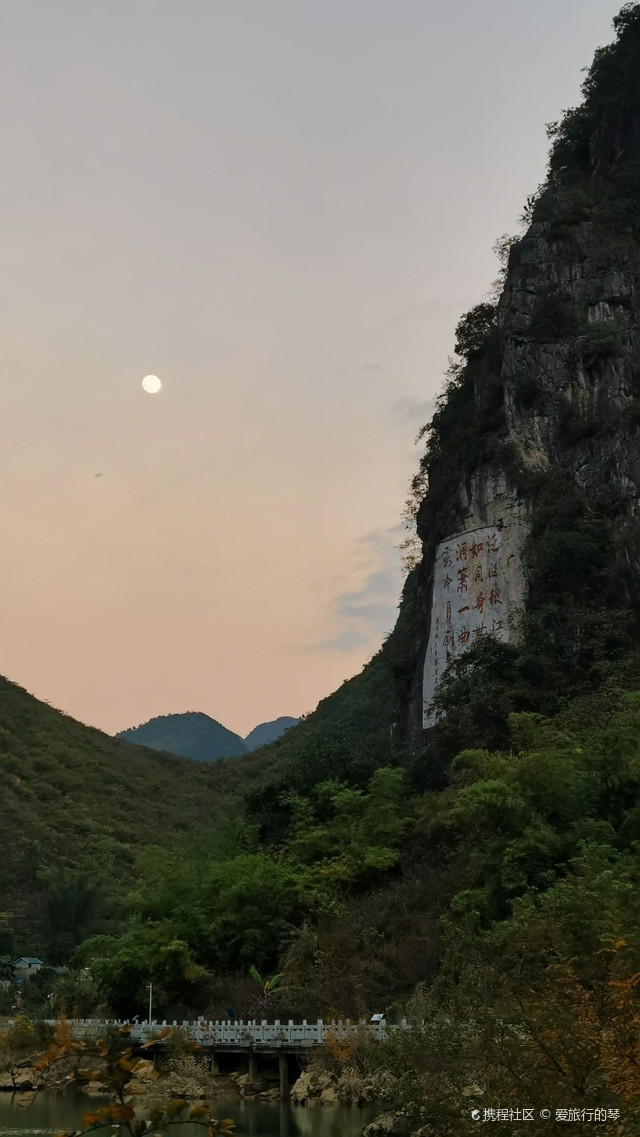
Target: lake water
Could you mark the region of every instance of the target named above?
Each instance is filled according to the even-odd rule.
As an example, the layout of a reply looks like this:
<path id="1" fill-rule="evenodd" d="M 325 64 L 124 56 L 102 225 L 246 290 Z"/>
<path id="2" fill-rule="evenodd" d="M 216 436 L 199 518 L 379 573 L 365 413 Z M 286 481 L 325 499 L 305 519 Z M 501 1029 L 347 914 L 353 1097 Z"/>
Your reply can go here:
<path id="1" fill-rule="evenodd" d="M 300 1106 L 276 1103 L 241 1102 L 237 1100 L 222 1102 L 218 1100 L 212 1103 L 212 1115 L 219 1118 L 230 1117 L 235 1121 L 237 1137 L 360 1137 L 362 1128 L 375 1116 L 376 1110 L 342 1106 L 338 1107 Z M 19 1104 L 19 1096 L 0 1092 L 0 1137 L 26 1137 L 31 1134 L 47 1137 L 62 1130 L 78 1127 L 83 1113 L 96 1108 L 96 1103 L 84 1095 L 41 1093 L 26 1107 Z M 196 1126 L 184 1125 L 171 1130 L 175 1137 L 202 1137 L 204 1130 Z M 108 1134 L 109 1130 L 102 1130 L 100 1134 Z"/>

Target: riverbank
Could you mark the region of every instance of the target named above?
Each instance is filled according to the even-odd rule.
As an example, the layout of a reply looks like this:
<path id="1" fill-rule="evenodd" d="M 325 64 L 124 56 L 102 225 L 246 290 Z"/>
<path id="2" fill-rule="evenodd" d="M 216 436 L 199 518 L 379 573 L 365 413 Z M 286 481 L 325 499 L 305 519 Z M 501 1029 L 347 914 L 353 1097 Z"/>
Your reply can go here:
<path id="1" fill-rule="evenodd" d="M 380 1079 L 365 1078 L 352 1066 L 330 1070 L 317 1058 L 293 1082 L 289 1102 L 280 1101 L 279 1087 L 266 1080 L 252 1081 L 247 1071 L 238 1070 L 225 1074 L 209 1070 L 201 1058 L 189 1057 L 169 1061 L 163 1070 L 157 1070 L 151 1061 L 138 1061 L 135 1078 L 129 1081 L 127 1097 L 137 1110 L 144 1112 L 158 1102 L 183 1098 L 189 1102 L 206 1101 L 214 1113 L 230 1115 L 241 1109 L 258 1110 L 262 1107 L 278 1107 L 287 1116 L 299 1118 L 298 1130 L 322 1137 L 327 1127 L 338 1137 L 345 1137 L 339 1120 L 348 1114 L 350 1137 L 412 1137 L 409 1119 L 400 1113 L 380 1112 L 380 1100 L 385 1088 Z M 80 1085 L 69 1065 L 77 1060 L 68 1058 L 55 1065 L 40 1069 L 32 1063 L 14 1069 L 11 1075 L 0 1072 L 0 1098 L 26 1115 L 41 1101 L 56 1101 L 55 1116 L 65 1112 L 65 1101 L 79 1115 L 108 1101 L 110 1097 L 109 1086 L 97 1076 Z M 302 1114 L 309 1116 L 308 1124 L 302 1124 Z M 283 1137 L 292 1137 L 287 1126 Z M 329 1124 L 329 1116 L 336 1119 Z M 251 1137 L 256 1137 L 252 1126 Z"/>
<path id="2" fill-rule="evenodd" d="M 221 1102 L 282 1104 L 290 1099 L 292 1107 L 320 1107 L 327 1109 L 357 1108 L 367 1110 L 366 1125 L 381 1108 L 386 1089 L 385 1077 L 378 1072 L 375 1077 L 363 1073 L 364 1065 L 356 1061 L 353 1046 L 348 1055 L 337 1056 L 330 1047 L 315 1050 L 301 1070 L 292 1054 L 283 1066 L 282 1057 L 264 1056 L 259 1066 L 247 1054 L 234 1056 L 239 1068 L 233 1068 L 234 1057 L 199 1050 L 178 1032 L 172 1032 L 161 1052 L 140 1051 L 134 1044 L 132 1053 L 125 1038 L 107 1053 L 104 1042 L 98 1038 L 79 1052 L 63 1022 L 55 1034 L 50 1027 L 23 1020 L 13 1026 L 10 1034 L 5 1033 L 0 1074 L 0 1093 L 7 1094 L 21 1107 L 29 1107 L 39 1095 L 50 1093 L 83 1099 L 87 1113 L 107 1103 L 112 1097 L 120 1069 L 126 1072 L 125 1100 L 140 1114 L 179 1098 L 190 1103 L 207 1103 L 216 1112 Z"/>
<path id="3" fill-rule="evenodd" d="M 221 1098 L 272 1101 L 280 1100 L 280 1089 L 276 1071 L 255 1078 L 243 1068 L 224 1073 L 209 1069 L 206 1060 L 200 1057 L 190 1056 L 169 1060 L 158 1070 L 152 1061 L 138 1060 L 134 1075 L 127 1087 L 127 1096 L 140 1099 L 159 1098 L 215 1101 Z M 107 1071 L 104 1062 L 92 1058 L 91 1077 L 79 1080 L 77 1076 L 77 1059 L 70 1057 L 41 1068 L 34 1057 L 10 1065 L 0 1072 L 0 1092 L 24 1094 L 51 1091 L 61 1092 L 73 1088 L 88 1097 L 109 1097 L 110 1090 L 106 1081 Z M 290 1099 L 295 1105 L 358 1106 L 373 1104 L 379 1095 L 374 1081 L 364 1078 L 352 1067 L 347 1066 L 342 1071 L 327 1070 L 320 1061 L 316 1061 L 298 1075 L 291 1087 Z"/>

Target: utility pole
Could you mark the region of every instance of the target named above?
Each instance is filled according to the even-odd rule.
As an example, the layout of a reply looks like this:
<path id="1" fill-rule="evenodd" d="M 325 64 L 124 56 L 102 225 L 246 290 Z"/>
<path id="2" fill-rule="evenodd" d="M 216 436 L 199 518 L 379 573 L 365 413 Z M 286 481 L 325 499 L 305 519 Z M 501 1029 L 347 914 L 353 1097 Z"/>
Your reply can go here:
<path id="1" fill-rule="evenodd" d="M 151 981 L 147 986 L 147 988 L 149 991 L 149 1016 L 148 1020 L 150 1026 L 151 1025 L 152 1019 L 153 993 L 153 985 Z"/>

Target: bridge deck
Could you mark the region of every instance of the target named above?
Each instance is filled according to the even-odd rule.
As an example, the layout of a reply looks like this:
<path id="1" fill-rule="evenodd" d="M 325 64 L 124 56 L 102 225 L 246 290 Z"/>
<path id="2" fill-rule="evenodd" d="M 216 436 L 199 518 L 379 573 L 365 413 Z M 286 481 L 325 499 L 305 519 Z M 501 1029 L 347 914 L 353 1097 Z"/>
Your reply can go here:
<path id="1" fill-rule="evenodd" d="M 286 1023 L 250 1020 L 224 1020 L 187 1022 L 147 1021 L 130 1024 L 123 1020 L 106 1020 L 86 1019 L 72 1021 L 71 1026 L 75 1036 L 98 1035 L 110 1028 L 132 1025 L 130 1037 L 136 1041 L 144 1041 L 168 1028 L 177 1028 L 185 1036 L 203 1048 L 213 1048 L 230 1052 L 248 1050 L 297 1050 L 322 1046 L 331 1041 L 342 1041 L 359 1031 L 379 1039 L 390 1029 L 385 1021 L 355 1023 L 341 1020 L 326 1023 L 322 1020 L 309 1023 L 304 1019 L 300 1024 L 290 1020 Z M 48 1020 L 50 1025 L 56 1025 L 56 1020 Z"/>

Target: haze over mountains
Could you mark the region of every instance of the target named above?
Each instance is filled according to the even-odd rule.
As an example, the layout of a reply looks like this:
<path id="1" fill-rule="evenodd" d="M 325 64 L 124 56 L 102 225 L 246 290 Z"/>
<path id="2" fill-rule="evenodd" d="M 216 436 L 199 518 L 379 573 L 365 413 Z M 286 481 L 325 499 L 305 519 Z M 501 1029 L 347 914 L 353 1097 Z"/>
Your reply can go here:
<path id="1" fill-rule="evenodd" d="M 239 756 L 275 740 L 291 727 L 298 723 L 298 719 L 286 716 L 258 725 L 243 739 L 211 717 L 201 712 L 189 712 L 156 717 L 143 724 L 118 733 L 116 737 L 144 746 L 201 762 L 209 762 L 228 757 Z"/>

